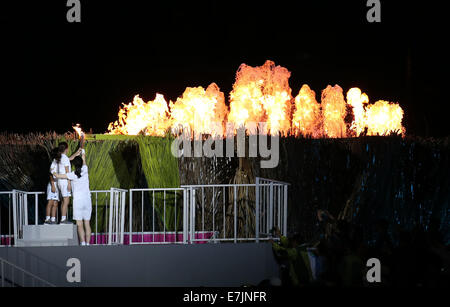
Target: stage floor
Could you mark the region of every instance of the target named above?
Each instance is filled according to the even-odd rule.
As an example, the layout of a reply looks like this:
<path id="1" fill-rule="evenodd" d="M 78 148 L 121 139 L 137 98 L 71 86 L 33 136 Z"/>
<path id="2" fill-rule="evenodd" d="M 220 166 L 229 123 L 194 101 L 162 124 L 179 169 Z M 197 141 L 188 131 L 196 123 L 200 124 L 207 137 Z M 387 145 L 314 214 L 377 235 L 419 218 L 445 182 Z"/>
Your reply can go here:
<path id="1" fill-rule="evenodd" d="M 186 287 L 205 286 L 241 286 L 247 284 L 256 285 L 263 280 L 279 275 L 278 266 L 275 260 L 270 243 L 211 243 L 207 244 L 182 244 L 107 246 L 69 246 L 47 247 L 0 247 L 0 257 L 58 286 L 182 286 Z M 70 277 L 76 268 L 67 265 L 68 261 L 76 262 L 79 260 L 80 282 L 70 282 L 66 279 L 68 270 Z"/>

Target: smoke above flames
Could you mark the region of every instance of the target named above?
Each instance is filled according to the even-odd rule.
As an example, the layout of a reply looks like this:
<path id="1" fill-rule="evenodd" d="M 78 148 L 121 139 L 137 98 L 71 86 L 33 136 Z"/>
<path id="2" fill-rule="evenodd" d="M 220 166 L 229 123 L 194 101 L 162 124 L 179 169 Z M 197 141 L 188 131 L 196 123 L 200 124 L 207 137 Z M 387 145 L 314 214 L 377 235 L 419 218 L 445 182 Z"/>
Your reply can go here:
<path id="1" fill-rule="evenodd" d="M 226 104 L 224 94 L 214 82 L 205 89 L 201 87 L 188 87 L 176 101 L 167 103 L 163 95 L 157 93 L 154 100 L 146 102 L 136 95 L 131 103 L 125 104 L 120 108 L 117 120 L 109 125 L 108 134 L 136 135 L 141 133 L 146 135 L 163 136 L 169 133 L 176 135 L 185 129 L 191 130 L 193 138 L 203 135 L 225 136 L 227 124 L 232 124 L 234 128 L 249 127 L 253 123 L 266 122 L 266 133 L 272 135 L 320 138 L 334 138 L 357 137 L 363 135 L 388 135 L 394 133 L 405 135 L 405 129 L 402 125 L 403 111 L 399 104 L 380 100 L 370 105 L 369 97 L 358 88 L 350 88 L 345 97 L 342 87 L 329 85 L 321 92 L 320 103 L 316 100 L 316 94 L 306 83 L 302 86 L 297 96 L 293 97 L 289 83 L 290 71 L 268 60 L 262 66 L 254 67 L 242 63 L 236 74 L 236 80 L 229 95 L 229 108 Z M 257 133 L 248 129 L 247 133 Z"/>

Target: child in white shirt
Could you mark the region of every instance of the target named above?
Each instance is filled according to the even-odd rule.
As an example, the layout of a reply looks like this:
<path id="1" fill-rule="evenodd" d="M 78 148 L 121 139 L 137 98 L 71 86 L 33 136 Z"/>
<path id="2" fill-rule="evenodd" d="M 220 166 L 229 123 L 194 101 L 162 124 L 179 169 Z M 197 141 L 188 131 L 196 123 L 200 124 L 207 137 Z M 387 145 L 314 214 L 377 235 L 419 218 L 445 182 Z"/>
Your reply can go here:
<path id="1" fill-rule="evenodd" d="M 52 161 L 50 168 L 49 176 L 50 178 L 49 182 L 47 186 L 47 199 L 48 201 L 46 209 L 46 218 L 44 224 L 56 224 L 56 210 L 58 205 L 59 199 L 59 193 L 57 185 L 56 178 L 51 175 L 57 171 L 57 165 L 60 161 L 59 148 L 54 148 L 51 153 Z"/>

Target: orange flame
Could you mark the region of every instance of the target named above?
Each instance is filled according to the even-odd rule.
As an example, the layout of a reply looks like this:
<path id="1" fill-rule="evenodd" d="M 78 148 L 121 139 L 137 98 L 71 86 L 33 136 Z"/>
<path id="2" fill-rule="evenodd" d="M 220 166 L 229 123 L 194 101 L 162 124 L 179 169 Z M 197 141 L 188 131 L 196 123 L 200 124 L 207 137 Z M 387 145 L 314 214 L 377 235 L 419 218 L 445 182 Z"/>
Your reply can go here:
<path id="1" fill-rule="evenodd" d="M 375 104 L 369 105 L 366 109 L 368 135 L 387 135 L 393 133 L 399 133 L 403 135 L 405 133 L 405 129 L 401 124 L 403 116 L 403 111 L 401 107 L 397 104 L 388 102 L 387 101 L 379 100 Z"/>
<path id="2" fill-rule="evenodd" d="M 361 92 L 360 88 L 351 88 L 347 93 L 347 103 L 351 105 L 353 108 L 354 119 L 350 128 L 352 130 L 356 133 L 356 136 L 359 136 L 365 129 L 366 125 L 366 112 L 364 106 L 369 102 L 369 98 L 366 94 Z"/>
<path id="3" fill-rule="evenodd" d="M 77 133 L 80 138 L 81 138 L 82 134 L 84 134 L 84 133 L 81 128 L 80 125 L 81 124 L 75 124 L 77 125 L 73 126 L 73 128 Z"/>
<path id="4" fill-rule="evenodd" d="M 136 135 L 143 131 L 148 135 L 159 136 L 165 136 L 166 130 L 170 127 L 169 116 L 169 112 L 167 104 L 162 94 L 156 94 L 155 100 L 145 103 L 137 94 L 134 98 L 132 103 L 124 104 L 124 107 L 118 112 L 119 119 L 113 123 L 110 123 L 108 129 L 110 134 L 115 134 Z"/>
<path id="5" fill-rule="evenodd" d="M 346 103 L 344 99 L 343 92 L 342 88 L 336 84 L 333 88 L 329 84 L 327 88 L 322 91 L 322 96 L 321 100 L 322 106 L 324 130 L 325 135 L 331 138 L 335 138 L 346 137 L 346 126 L 344 120 L 346 113 Z"/>
<path id="6" fill-rule="evenodd" d="M 246 125 L 250 122 L 258 123 L 261 122 L 267 122 L 267 132 L 274 135 L 280 133 L 283 135 L 287 135 L 290 129 L 290 113 L 292 96 L 288 81 L 290 73 L 287 69 L 280 66 L 275 66 L 274 62 L 270 61 L 266 61 L 264 65 L 257 67 L 252 67 L 242 63 L 236 74 L 236 81 L 230 94 L 230 112 L 228 116 L 228 122 L 233 123 L 237 127 Z"/>
<path id="7" fill-rule="evenodd" d="M 310 89 L 309 85 L 304 84 L 295 98 L 295 111 L 293 115 L 292 121 L 292 125 L 293 133 L 296 135 L 310 136 L 315 138 L 319 137 L 323 134 L 321 125 L 322 121 L 320 105 L 316 100 L 314 91 Z"/>
<path id="8" fill-rule="evenodd" d="M 242 63 L 236 74 L 236 79 L 229 97 L 229 112 L 225 102 L 224 94 L 214 82 L 205 89 L 201 87 L 188 87 L 181 96 L 167 104 L 162 94 L 157 94 L 153 101 L 144 102 L 137 94 L 132 102 L 124 105 L 119 111 L 118 120 L 110 124 L 108 130 L 110 134 L 124 134 L 135 135 L 140 133 L 156 136 L 163 136 L 169 131 L 177 136 L 181 128 L 188 128 L 195 137 L 207 134 L 225 136 L 225 126 L 227 122 L 234 124 L 234 129 L 252 123 L 266 122 L 266 131 L 261 133 L 302 136 L 309 136 L 315 138 L 326 137 L 335 138 L 366 135 L 386 135 L 398 132 L 405 135 L 405 129 L 402 125 L 403 109 L 397 104 L 381 100 L 369 105 L 369 97 L 358 88 L 352 88 L 347 92 L 346 101 L 341 87 L 328 85 L 322 92 L 320 105 L 315 97 L 315 93 L 308 85 L 304 84 L 294 100 L 288 82 L 291 74 L 285 67 L 277 66 L 271 61 L 266 61 L 263 66 L 252 67 Z M 353 120 L 348 129 L 346 124 L 347 106 L 352 110 Z M 295 110 L 291 118 L 291 107 Z M 248 131 L 249 134 L 257 131 Z"/>
<path id="9" fill-rule="evenodd" d="M 228 111 L 225 102 L 224 95 L 216 84 L 212 82 L 205 91 L 204 87 L 187 88 L 181 97 L 178 98 L 175 103 L 170 102 L 172 132 L 180 132 L 180 129 L 186 128 L 193 132 L 196 137 L 200 137 L 203 134 L 219 135 L 222 136 L 224 132 L 225 120 Z"/>

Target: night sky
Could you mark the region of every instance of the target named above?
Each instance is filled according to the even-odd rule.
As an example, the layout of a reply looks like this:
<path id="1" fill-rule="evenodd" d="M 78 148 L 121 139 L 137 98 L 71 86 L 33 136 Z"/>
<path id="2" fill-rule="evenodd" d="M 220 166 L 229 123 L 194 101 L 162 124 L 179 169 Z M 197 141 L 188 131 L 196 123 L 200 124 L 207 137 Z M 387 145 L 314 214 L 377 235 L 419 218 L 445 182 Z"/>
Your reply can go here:
<path id="1" fill-rule="evenodd" d="M 450 100 L 447 72 L 449 55 L 446 10 L 430 0 L 419 6 L 411 2 L 381 1 L 381 23 L 369 24 L 366 19 L 366 1 L 297 1 L 295 5 L 290 1 L 159 1 L 117 1 L 81 0 L 81 23 L 70 24 L 66 20 L 66 1 L 35 1 L 2 2 L 0 10 L 0 71 L 2 75 L 0 86 L 1 113 L 0 130 L 20 133 L 54 131 L 61 133 L 71 130 L 71 124 L 80 123 L 84 129 L 99 133 L 105 132 L 109 122 L 116 120 L 120 104 L 131 102 L 134 95 L 139 94 L 146 101 L 154 98 L 157 92 L 163 94 L 167 100 L 175 100 L 187 86 L 206 86 L 215 81 L 227 97 L 232 87 L 236 71 L 242 62 L 257 67 L 269 59 L 291 71 L 290 84 L 295 97 L 303 83 L 309 84 L 319 99 L 321 90 L 329 84 L 339 84 L 345 91 L 356 85 L 369 95 L 371 102 L 382 99 L 400 103 L 405 112 L 404 124 L 408 134 L 439 137 L 450 134 L 447 106 Z"/>

